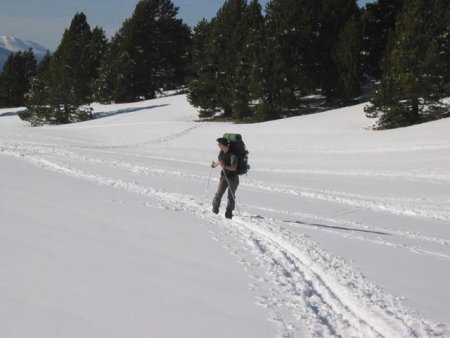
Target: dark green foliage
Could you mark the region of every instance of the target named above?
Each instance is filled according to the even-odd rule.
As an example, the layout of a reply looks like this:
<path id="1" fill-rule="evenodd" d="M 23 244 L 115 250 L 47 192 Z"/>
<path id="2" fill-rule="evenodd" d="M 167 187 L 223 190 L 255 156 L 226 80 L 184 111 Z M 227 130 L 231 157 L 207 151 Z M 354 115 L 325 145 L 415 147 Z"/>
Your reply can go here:
<path id="1" fill-rule="evenodd" d="M 264 19 L 261 13 L 262 9 L 257 0 L 253 0 L 247 7 L 244 13 L 241 24 L 241 30 L 243 33 L 242 47 L 237 55 L 237 65 L 235 71 L 236 80 L 233 88 L 232 109 L 233 118 L 239 120 L 245 120 L 252 116 L 253 112 L 252 109 L 254 105 L 260 102 L 263 98 L 258 91 L 260 84 L 257 74 L 260 68 L 260 62 L 259 58 L 262 52 L 263 44 L 263 39 Z"/>
<path id="2" fill-rule="evenodd" d="M 194 31 L 192 58 L 193 70 L 189 86 L 190 102 L 201 109 L 200 117 L 210 117 L 221 111 L 223 117 L 231 117 L 236 120 L 268 120 L 302 113 L 301 96 L 324 93 L 329 101 L 349 102 L 351 97 L 360 91 L 360 36 L 358 23 L 359 11 L 355 0 L 272 0 L 267 5 L 265 19 L 261 13 L 261 7 L 257 1 L 253 0 L 249 3 L 245 0 L 227 0 L 210 23 L 205 21 L 199 24 Z"/>
<path id="3" fill-rule="evenodd" d="M 244 46 L 245 37 L 245 16 L 247 5 L 245 0 L 227 0 L 224 4 L 215 17 L 211 22 L 211 38 L 209 41 L 209 51 L 216 68 L 214 77 L 216 96 L 218 106 L 216 108 L 223 111 L 225 117 L 231 117 L 233 112 L 234 99 L 239 86 L 237 82 L 237 69 L 239 62 L 241 52 Z"/>
<path id="4" fill-rule="evenodd" d="M 356 23 L 349 26 L 349 22 L 358 18 L 359 10 L 355 0 L 273 0 L 267 4 L 266 29 L 266 63 L 265 67 L 271 89 L 267 92 L 270 99 L 265 106 L 271 106 L 271 111 L 279 111 L 272 116 L 286 116 L 302 113 L 301 97 L 310 94 L 322 94 L 330 101 L 348 101 L 349 90 L 342 91 L 343 78 L 356 78 L 360 72 L 358 58 L 360 51 L 359 37 Z M 359 79 L 353 79 L 352 84 L 351 95 L 359 90 Z M 338 40 L 344 31 L 347 36 Z M 351 72 L 350 76 L 342 72 Z M 350 65 L 353 61 L 358 63 Z"/>
<path id="5" fill-rule="evenodd" d="M 118 87 L 117 83 L 120 77 L 116 75 L 119 74 L 119 66 L 121 59 L 116 57 L 117 35 L 113 37 L 111 42 L 107 46 L 106 50 L 98 71 L 98 76 L 95 82 L 95 87 L 94 96 L 97 101 L 104 103 L 110 103 L 114 101 L 116 88 Z"/>
<path id="6" fill-rule="evenodd" d="M 259 67 L 253 76 L 253 87 L 252 91 L 256 97 L 260 97 L 258 105 L 255 107 L 254 116 L 256 121 L 265 121 L 279 118 L 285 114 L 287 109 L 295 103 L 295 98 L 288 84 L 286 76 L 286 70 L 288 67 L 285 59 L 283 59 L 276 49 L 277 44 L 275 40 L 266 38 L 264 47 L 261 51 L 257 64 Z"/>
<path id="7" fill-rule="evenodd" d="M 190 40 L 190 28 L 177 18 L 178 8 L 169 0 L 140 0 L 137 5 L 131 18 L 125 21 L 122 27 L 113 39 L 101 68 L 98 86 L 100 99 L 105 102 L 113 100 L 117 102 L 123 102 L 154 98 L 156 93 L 162 90 L 174 89 L 184 85 L 187 68 L 187 51 Z"/>
<path id="8" fill-rule="evenodd" d="M 389 37 L 394 30 L 397 17 L 403 6 L 404 0 L 378 0 L 378 1 L 367 4 L 362 13 L 363 35 L 363 44 L 362 48 L 363 52 L 363 63 L 364 71 L 369 75 L 379 79 L 382 75 L 382 66 L 381 64 L 383 56 L 385 53 Z"/>
<path id="9" fill-rule="evenodd" d="M 392 128 L 411 125 L 422 121 L 425 115 L 435 112 L 433 108 L 441 106 L 441 99 L 450 95 L 448 88 L 448 21 L 448 5 L 438 0 L 406 0 L 405 5 L 398 20 L 395 31 L 389 46 L 388 53 L 384 62 L 383 76 L 379 90 L 374 94 L 371 100 L 372 105 L 366 109 L 369 116 L 379 117 L 379 128 Z"/>
<path id="10" fill-rule="evenodd" d="M 442 50 L 441 58 L 442 62 L 441 61 L 442 69 L 444 70 L 443 74 L 443 78 L 444 90 L 446 94 L 450 93 L 450 38 L 449 40 L 450 34 L 450 6 L 448 4 L 446 14 L 444 18 L 444 30 L 443 34 L 440 34 L 438 38 L 441 42 L 441 46 Z"/>
<path id="11" fill-rule="evenodd" d="M 7 60 L 0 75 L 0 107 L 17 107 L 25 105 L 25 97 L 30 88 L 30 82 L 36 71 L 37 64 L 32 50 L 31 49 L 25 52 L 18 52 L 10 55 Z"/>
<path id="12" fill-rule="evenodd" d="M 54 53 L 50 67 L 51 77 L 51 93 L 54 110 L 54 123 L 61 124 L 90 119 L 91 109 L 86 106 L 91 102 L 92 96 L 91 83 L 95 77 L 94 58 L 90 47 L 92 34 L 90 27 L 86 20 L 86 16 L 82 13 L 77 13 L 73 19 L 69 29 L 65 31 L 60 45 Z"/>
<path id="13" fill-rule="evenodd" d="M 209 44 L 211 24 L 206 20 L 204 19 L 198 23 L 194 30 L 190 53 L 191 57 L 189 83 L 189 88 L 188 99 L 191 104 L 197 107 L 200 107 L 200 117 L 204 118 L 213 116 L 217 110 L 218 105 L 216 97 L 216 85 L 214 80 L 216 71 L 216 66 L 210 54 L 209 48 Z"/>
<path id="14" fill-rule="evenodd" d="M 51 56 L 48 52 L 37 68 L 36 75 L 31 81 L 31 87 L 26 102 L 27 110 L 23 112 L 18 113 L 19 117 L 23 120 L 30 122 L 32 126 L 40 125 L 52 121 L 53 109 L 50 104 L 51 92 L 51 76 L 50 72 Z"/>
<path id="15" fill-rule="evenodd" d="M 360 93 L 361 85 L 361 64 L 360 57 L 361 35 L 357 19 L 350 19 L 347 23 L 339 35 L 335 50 L 335 60 L 337 76 L 336 95 L 343 105 L 351 104 L 356 96 Z"/>
<path id="16" fill-rule="evenodd" d="M 428 82 L 433 85 L 430 89 L 428 95 L 430 100 L 434 100 L 450 96 L 450 1 L 439 1 L 435 0 L 433 10 L 430 19 L 433 23 L 431 30 L 432 30 L 432 38 L 425 58 L 425 62 L 428 67 L 430 78 Z"/>
<path id="17" fill-rule="evenodd" d="M 337 93 L 338 82 L 344 77 L 351 77 L 356 75 L 355 72 L 359 72 L 360 63 L 350 66 L 348 63 L 344 68 L 342 62 L 342 54 L 346 53 L 347 63 L 351 53 L 354 60 L 357 61 L 353 54 L 360 54 L 360 49 L 359 39 L 355 22 L 353 24 L 349 21 L 354 21 L 359 17 L 359 9 L 356 0 L 321 0 L 321 4 L 319 36 L 317 40 L 318 47 L 318 51 L 315 56 L 318 60 L 312 62 L 318 62 L 319 68 L 319 76 L 316 81 L 329 102 L 342 99 L 348 101 L 348 97 L 341 97 Z M 338 56 L 341 60 L 339 65 L 336 64 L 336 57 L 335 52 L 342 53 Z M 338 40 L 344 33 L 350 40 Z M 343 72 L 352 72 L 352 74 L 343 74 Z M 343 48 L 346 52 L 338 50 Z M 358 50 L 353 49 L 358 48 Z"/>
<path id="18" fill-rule="evenodd" d="M 450 6 L 447 0 L 379 0 L 360 11 L 355 0 L 271 0 L 267 5 L 264 17 L 258 0 L 226 0 L 212 21 L 202 20 L 192 31 L 177 17 L 178 9 L 170 0 L 140 0 L 131 16 L 108 44 L 103 30 L 98 27 L 91 31 L 84 14 L 76 14 L 55 53 L 41 64 L 31 82 L 31 89 L 27 95 L 27 111 L 20 116 L 35 125 L 46 123 L 67 123 L 92 118 L 89 103 L 95 100 L 105 103 L 134 101 L 154 98 L 159 91 L 181 88 L 188 82 L 188 98 L 191 104 L 199 108 L 201 118 L 220 117 L 237 121 L 262 121 L 307 113 L 317 109 L 317 105 L 338 106 L 354 103 L 361 94 L 362 78 L 381 78 L 380 86 L 371 99 L 372 104 L 367 110 L 368 116 L 379 117 L 379 128 L 405 126 L 426 120 L 446 112 L 441 98 L 450 96 Z M 24 63 L 11 57 L 0 77 L 0 105 L 17 105 L 28 89 L 26 81 L 18 80 L 18 68 L 32 69 L 31 59 Z M 34 72 L 26 70 L 28 82 Z M 12 81 L 17 87 L 10 86 L 8 81 Z M 26 58 L 24 53 L 17 58 Z"/>
<path id="19" fill-rule="evenodd" d="M 254 0 L 249 4 L 243 0 L 227 0 L 210 23 L 204 20 L 200 22 L 194 30 L 194 35 L 191 54 L 192 58 L 192 70 L 189 85 L 189 99 L 192 104 L 200 108 L 200 117 L 210 117 L 221 111 L 223 117 L 231 117 L 238 120 L 247 119 L 252 116 L 255 104 L 261 101 L 262 95 L 258 88 L 259 75 L 261 66 L 259 57 L 263 46 L 263 37 L 264 21 L 258 1 Z"/>
<path id="20" fill-rule="evenodd" d="M 61 124 L 87 120 L 92 118 L 92 110 L 89 105 L 93 99 L 93 88 L 98 72 L 98 68 L 106 48 L 106 40 L 103 30 L 96 28 L 92 31 L 83 13 L 77 13 L 74 17 L 69 28 L 65 30 L 61 43 L 53 55 L 45 60 L 33 82 L 27 105 L 28 112 L 21 117 L 28 120 L 34 125 L 46 123 Z"/>
<path id="21" fill-rule="evenodd" d="M 41 69 L 33 81 L 27 104 L 27 112 L 20 114 L 22 118 L 36 125 L 47 123 L 58 124 L 82 121 L 92 118 L 90 103 L 94 100 L 102 102 L 119 102 L 153 98 L 158 91 L 182 87 L 185 83 L 188 57 L 187 51 L 190 40 L 190 29 L 179 19 L 175 19 L 178 10 L 170 0 L 142 0 L 137 5 L 132 18 L 126 20 L 122 28 L 109 44 L 103 30 L 97 27 L 91 30 L 83 13 L 76 14 L 69 28 L 65 31 L 60 45 L 53 55 L 45 63 L 47 67 Z"/>
<path id="22" fill-rule="evenodd" d="M 317 39 L 319 32 L 319 24 L 320 2 L 310 0 L 273 0 L 266 6 L 266 50 L 263 54 L 265 76 L 268 82 L 265 89 L 266 100 L 258 112 L 264 120 L 289 115 L 291 111 L 299 111 L 298 99 L 301 95 L 308 94 L 315 89 L 315 80 L 318 76 L 318 66 L 316 61 Z"/>
<path id="23" fill-rule="evenodd" d="M 89 53 L 91 57 L 89 64 L 89 71 L 92 75 L 92 78 L 89 83 L 91 92 L 94 100 L 98 100 L 97 93 L 100 91 L 99 84 L 100 69 L 105 56 L 108 49 L 108 41 L 106 37 L 105 33 L 103 29 L 99 27 L 95 27 L 92 31 L 91 39 L 89 46 Z"/>
<path id="24" fill-rule="evenodd" d="M 301 114 L 314 110 L 315 102 L 306 100 L 306 96 L 314 94 L 329 105 L 339 106 L 354 103 L 362 93 L 363 75 L 367 78 L 383 75 L 380 87 L 372 99 L 373 106 L 367 109 L 370 116 L 379 116 L 381 127 L 408 125 L 422 121 L 425 114 L 432 115 L 444 108 L 441 99 L 450 95 L 449 18 L 449 1 L 431 0 L 381 0 L 368 6 L 361 12 L 355 0 L 271 0 L 267 5 L 265 18 L 261 14 L 261 9 L 257 1 L 227 0 L 211 22 L 203 21 L 194 30 L 192 54 L 192 71 L 189 83 L 189 101 L 200 109 L 200 117 L 211 117 L 219 113 L 224 117 L 230 117 L 237 121 L 245 120 L 260 121 Z"/>

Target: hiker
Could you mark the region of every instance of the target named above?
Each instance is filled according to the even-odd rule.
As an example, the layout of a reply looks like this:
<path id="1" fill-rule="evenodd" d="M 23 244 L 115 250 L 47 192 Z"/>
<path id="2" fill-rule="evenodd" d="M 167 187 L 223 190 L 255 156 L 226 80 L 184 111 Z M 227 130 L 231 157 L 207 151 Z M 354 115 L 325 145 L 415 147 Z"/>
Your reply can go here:
<path id="1" fill-rule="evenodd" d="M 213 200 L 213 213 L 218 214 L 221 201 L 223 195 L 228 187 L 228 199 L 225 217 L 229 219 L 233 218 L 233 211 L 235 207 L 235 195 L 239 182 L 239 177 L 237 173 L 238 157 L 230 150 L 228 138 L 218 138 L 217 141 L 220 152 L 218 156 L 218 161 L 213 161 L 210 167 L 215 168 L 219 166 L 222 167 L 220 179 L 217 191 Z"/>

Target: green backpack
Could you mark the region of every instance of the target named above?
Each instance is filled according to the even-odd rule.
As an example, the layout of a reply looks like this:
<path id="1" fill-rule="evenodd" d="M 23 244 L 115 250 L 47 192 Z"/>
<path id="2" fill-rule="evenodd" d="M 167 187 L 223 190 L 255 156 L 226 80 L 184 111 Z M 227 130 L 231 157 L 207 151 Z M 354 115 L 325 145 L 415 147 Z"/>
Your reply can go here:
<path id="1" fill-rule="evenodd" d="M 250 169 L 250 165 L 248 163 L 248 155 L 249 153 L 244 143 L 240 134 L 226 133 L 222 136 L 227 139 L 229 143 L 230 151 L 237 156 L 238 160 L 237 170 L 236 171 L 238 175 L 242 175 L 247 174 L 248 170 Z"/>

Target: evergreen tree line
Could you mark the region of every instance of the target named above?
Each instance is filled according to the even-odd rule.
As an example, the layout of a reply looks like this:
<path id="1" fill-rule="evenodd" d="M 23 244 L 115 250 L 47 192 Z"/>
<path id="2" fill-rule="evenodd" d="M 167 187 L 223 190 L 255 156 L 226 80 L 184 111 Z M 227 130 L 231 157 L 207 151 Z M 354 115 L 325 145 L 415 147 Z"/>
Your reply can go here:
<path id="1" fill-rule="evenodd" d="M 227 0 L 214 18 L 210 21 L 203 20 L 194 29 L 192 57 L 192 78 L 189 84 L 189 99 L 192 104 L 200 108 L 202 117 L 211 117 L 223 112 L 222 116 L 240 120 L 262 121 L 305 113 L 311 105 L 307 100 L 312 97 L 323 97 L 328 105 L 344 105 L 352 102 L 353 98 L 360 94 L 362 77 L 361 58 L 361 43 L 362 39 L 361 12 L 355 0 L 272 0 L 267 4 L 264 17 L 258 1 L 234 0 Z"/>
<path id="2" fill-rule="evenodd" d="M 104 30 L 98 27 L 91 29 L 84 13 L 76 13 L 69 28 L 65 30 L 60 44 L 54 53 L 46 57 L 42 63 L 37 66 L 35 73 L 30 79 L 28 92 L 22 93 L 27 110 L 18 115 L 23 119 L 29 121 L 32 125 L 51 124 L 62 124 L 93 119 L 91 103 L 95 101 L 103 103 L 119 102 L 128 102 L 154 98 L 159 91 L 178 88 L 185 84 L 189 45 L 191 36 L 190 28 L 177 18 L 178 8 L 169 0 L 141 0 L 137 4 L 132 16 L 124 22 L 121 28 L 110 41 L 106 38 Z"/>
<path id="3" fill-rule="evenodd" d="M 357 95 L 360 89 L 361 75 L 360 45 L 361 41 L 360 10 L 355 0 L 273 0 L 268 3 L 263 16 L 261 7 L 257 0 L 227 0 L 214 18 L 210 21 L 203 20 L 194 29 L 192 56 L 192 78 L 189 84 L 189 99 L 192 104 L 200 108 L 202 117 L 211 117 L 221 112 L 226 117 L 242 120 L 268 120 L 303 113 L 306 105 L 305 97 L 312 95 L 320 95 L 329 102 L 347 104 Z"/>
<path id="4" fill-rule="evenodd" d="M 388 39 L 385 55 L 381 58 L 381 65 L 382 73 L 380 86 L 371 97 L 371 103 L 366 109 L 367 116 L 378 117 L 378 128 L 382 129 L 407 126 L 438 118 L 450 116 L 449 104 L 443 104 L 443 99 L 450 96 L 450 0 L 404 0 L 404 5 L 399 13 L 393 30 Z"/>
<path id="5" fill-rule="evenodd" d="M 361 9 L 357 5 L 356 0 L 272 0 L 267 4 L 264 16 L 257 0 L 227 0 L 212 21 L 203 20 L 194 29 L 192 48 L 191 77 L 189 84 L 189 100 L 195 106 L 200 107 L 200 117 L 227 117 L 237 120 L 261 121 L 307 113 L 319 103 L 311 98 L 323 97 L 322 106 L 342 106 L 350 104 L 363 93 L 368 84 L 381 80 L 378 90 L 371 97 L 371 104 L 367 109 L 367 114 L 372 117 L 379 117 L 379 128 L 397 127 L 419 122 L 436 107 L 443 109 L 441 98 L 450 96 L 449 85 L 449 0 L 380 0 Z"/>
<path id="6" fill-rule="evenodd" d="M 92 119 L 91 102 L 127 102 L 154 98 L 159 91 L 188 86 L 188 100 L 200 110 L 200 118 L 220 116 L 240 121 L 262 121 L 307 113 L 315 109 L 348 105 L 367 92 L 368 84 L 380 82 L 370 98 L 371 103 L 366 109 L 367 116 L 379 118 L 378 128 L 389 128 L 413 124 L 449 113 L 441 99 L 450 96 L 450 0 L 379 0 L 360 9 L 355 0 L 270 0 L 263 12 L 258 0 L 226 0 L 213 19 L 200 21 L 192 31 L 177 17 L 178 9 L 170 0 L 140 0 L 131 16 L 109 42 L 102 28 L 91 29 L 84 14 L 77 13 L 66 31 L 57 50 L 37 66 L 31 51 L 11 55 L 0 75 L 0 106 L 26 106 L 28 110 L 19 116 L 35 125 L 50 123 L 60 124 Z"/>
<path id="7" fill-rule="evenodd" d="M 35 76 L 37 68 L 37 62 L 31 49 L 24 52 L 20 51 L 16 53 L 10 54 L 3 67 L 3 70 L 0 74 L 0 107 L 17 107 L 25 105 L 25 94 L 30 90 L 30 79 Z"/>

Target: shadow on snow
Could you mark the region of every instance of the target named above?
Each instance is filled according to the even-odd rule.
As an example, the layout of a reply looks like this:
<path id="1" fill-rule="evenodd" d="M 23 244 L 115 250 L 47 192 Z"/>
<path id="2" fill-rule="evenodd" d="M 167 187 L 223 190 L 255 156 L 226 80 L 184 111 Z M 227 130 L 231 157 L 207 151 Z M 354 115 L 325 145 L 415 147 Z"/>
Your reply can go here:
<path id="1" fill-rule="evenodd" d="M 384 232 L 367 230 L 357 229 L 339 226 L 324 225 L 324 224 L 309 223 L 300 221 L 283 221 L 286 223 L 291 223 L 304 225 L 308 226 L 315 227 L 330 229 L 341 230 L 358 232 L 369 233 L 379 235 L 391 235 L 391 234 Z"/>
<path id="2" fill-rule="evenodd" d="M 93 117 L 94 119 L 98 119 L 112 116 L 122 114 L 130 113 L 148 109 L 160 108 L 161 107 L 168 106 L 168 104 L 162 104 L 158 105 L 154 105 L 142 107 L 128 108 L 120 109 L 115 111 L 105 112 L 99 112 L 93 113 Z"/>
<path id="3" fill-rule="evenodd" d="M 5 113 L 1 113 L 0 116 L 1 117 L 16 116 L 17 114 L 17 112 L 7 112 Z"/>

